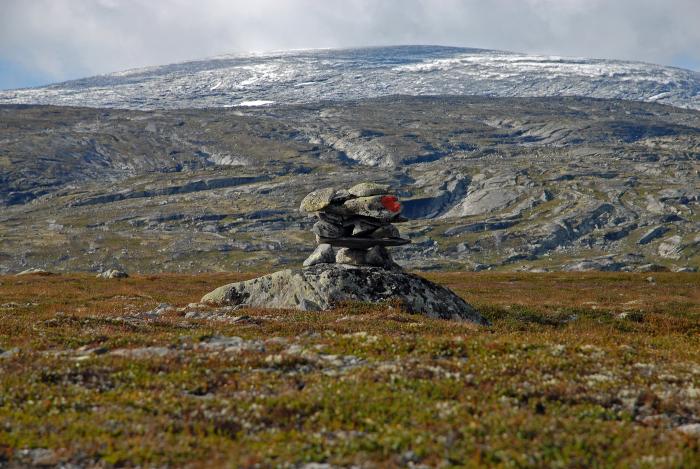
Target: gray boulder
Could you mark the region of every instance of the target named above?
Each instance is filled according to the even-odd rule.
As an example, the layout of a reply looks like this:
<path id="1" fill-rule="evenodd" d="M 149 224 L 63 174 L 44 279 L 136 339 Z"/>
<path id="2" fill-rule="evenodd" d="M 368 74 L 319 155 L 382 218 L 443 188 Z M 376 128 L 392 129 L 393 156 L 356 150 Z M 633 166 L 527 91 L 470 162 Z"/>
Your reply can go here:
<path id="1" fill-rule="evenodd" d="M 344 301 L 379 302 L 397 299 L 402 302 L 408 312 L 423 314 L 435 318 L 469 321 L 484 325 L 489 323 L 475 309 L 449 289 L 431 282 L 419 276 L 400 271 L 392 271 L 376 267 L 329 264 L 320 264 L 298 270 L 285 270 L 251 280 L 229 284 L 218 288 L 202 298 L 202 303 L 221 305 L 246 305 L 256 307 L 278 309 L 327 310 Z"/>

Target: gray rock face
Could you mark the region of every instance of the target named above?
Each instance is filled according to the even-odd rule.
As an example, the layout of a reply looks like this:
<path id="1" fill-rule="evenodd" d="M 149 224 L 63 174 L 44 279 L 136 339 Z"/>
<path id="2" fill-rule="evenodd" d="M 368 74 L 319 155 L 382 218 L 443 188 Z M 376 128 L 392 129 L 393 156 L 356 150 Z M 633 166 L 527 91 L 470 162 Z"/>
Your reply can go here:
<path id="1" fill-rule="evenodd" d="M 256 307 L 280 309 L 325 310 L 345 301 L 378 302 L 399 299 L 409 312 L 423 314 L 435 318 L 469 321 L 484 325 L 489 324 L 475 309 L 450 290 L 418 276 L 400 271 L 389 271 L 381 268 L 364 266 L 360 267 L 334 264 L 320 264 L 298 270 L 285 270 L 247 281 L 234 283 L 220 287 L 203 297 L 202 303 L 222 305 L 246 305 Z"/>
<path id="2" fill-rule="evenodd" d="M 638 240 L 638 244 L 642 245 L 650 243 L 651 241 L 664 235 L 669 229 L 663 226 L 656 226 L 648 231 Z"/>
<path id="3" fill-rule="evenodd" d="M 682 240 L 681 236 L 675 235 L 664 240 L 659 244 L 658 251 L 659 255 L 665 258 L 675 259 L 679 259 L 682 248 L 681 244 Z"/>
<path id="4" fill-rule="evenodd" d="M 266 270 L 300 265 L 313 248 L 311 230 L 316 218 L 344 226 L 345 237 L 392 239 L 391 233 L 371 229 L 366 220 L 350 213 L 315 212 L 314 218 L 298 211 L 299 203 L 308 193 L 324 187 L 336 188 L 329 206 L 343 207 L 352 187 L 364 181 L 388 185 L 401 202 L 401 215 L 410 220 L 397 227 L 413 243 L 390 250 L 395 260 L 409 269 L 473 270 L 478 265 L 509 270 L 544 267 L 555 271 L 580 261 L 609 255 L 615 269 L 651 265 L 700 267 L 700 180 L 697 176 L 700 141 L 700 112 L 649 104 L 577 98 L 546 99 L 420 98 L 396 97 L 380 100 L 254 109 L 164 111 L 143 113 L 121 110 L 0 106 L 0 152 L 5 158 L 0 177 L 0 274 L 13 274 L 34 266 L 53 271 L 93 271 L 99 266 L 115 266 L 128 272 Z M 356 142 L 384 143 L 394 167 L 386 170 L 358 163 L 345 154 L 313 138 L 317 133 L 340 136 L 352 133 Z M 635 243 L 657 225 L 669 230 L 645 244 Z M 223 165 L 225 159 L 246 158 L 247 166 Z M 143 132 L 146 126 L 156 127 L 157 132 Z M 501 189 L 518 197 L 502 197 Z M 642 257 L 626 259 L 628 252 Z"/>
<path id="5" fill-rule="evenodd" d="M 523 186 L 517 184 L 515 174 L 507 174 L 483 180 L 483 175 L 478 175 L 473 178 L 474 185 L 465 198 L 446 213 L 443 217 L 460 217 L 480 215 L 504 209 L 515 202 L 525 190 Z"/>

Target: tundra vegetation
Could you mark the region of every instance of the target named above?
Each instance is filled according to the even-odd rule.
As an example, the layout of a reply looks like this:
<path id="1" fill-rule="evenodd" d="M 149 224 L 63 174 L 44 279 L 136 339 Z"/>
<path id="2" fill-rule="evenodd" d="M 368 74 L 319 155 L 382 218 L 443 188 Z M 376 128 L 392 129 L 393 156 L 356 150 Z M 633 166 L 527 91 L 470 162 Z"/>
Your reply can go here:
<path id="1" fill-rule="evenodd" d="M 698 467 L 700 460 L 700 275 L 692 273 L 426 273 L 427 278 L 452 288 L 493 323 L 486 327 L 407 314 L 396 304 L 344 304 L 325 312 L 207 307 L 197 303 L 203 294 L 224 283 L 251 278 L 253 274 L 166 274 L 105 280 L 90 275 L 2 276 L 0 285 L 0 466 L 75 464 L 111 466 L 300 466 L 309 462 L 377 467 L 407 466 L 602 467 Z"/>

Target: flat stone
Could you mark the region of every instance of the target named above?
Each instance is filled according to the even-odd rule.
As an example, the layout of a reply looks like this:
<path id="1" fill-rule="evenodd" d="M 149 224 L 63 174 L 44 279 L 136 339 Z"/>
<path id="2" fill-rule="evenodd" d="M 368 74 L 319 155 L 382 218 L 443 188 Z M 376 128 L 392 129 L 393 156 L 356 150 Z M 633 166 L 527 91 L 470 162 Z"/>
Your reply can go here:
<path id="1" fill-rule="evenodd" d="M 330 245 L 336 247 L 341 247 L 357 249 L 367 249 L 376 246 L 399 246 L 408 244 L 412 241 L 402 238 L 377 238 L 355 237 L 343 237 L 341 238 L 320 238 L 318 242 L 330 244 Z"/>
<path id="2" fill-rule="evenodd" d="M 431 282 L 417 275 L 375 267 L 334 264 L 320 264 L 301 269 L 285 270 L 247 281 L 234 283 L 220 287 L 201 298 L 203 303 L 222 305 L 232 305 L 245 304 L 254 307 L 278 309 L 326 310 L 346 301 L 356 301 L 377 303 L 392 300 L 399 300 L 408 312 L 436 318 L 466 321 L 484 325 L 489 323 L 475 309 L 449 289 Z"/>
<path id="3" fill-rule="evenodd" d="M 374 196 L 377 195 L 388 194 L 390 189 L 389 185 L 383 184 L 379 184 L 371 182 L 364 182 L 354 186 L 347 191 L 353 196 L 360 197 Z"/>
<path id="4" fill-rule="evenodd" d="M 348 212 L 357 215 L 375 218 L 382 221 L 390 221 L 400 214 L 400 207 L 398 211 L 391 211 L 384 206 L 382 199 L 388 196 L 372 196 L 368 197 L 360 197 L 355 199 L 351 199 L 345 202 L 343 206 Z"/>
<path id="5" fill-rule="evenodd" d="M 309 213 L 321 211 L 329 206 L 332 202 L 337 191 L 333 188 L 324 188 L 311 192 L 301 201 L 300 210 Z"/>
<path id="6" fill-rule="evenodd" d="M 314 233 L 320 237 L 327 238 L 339 238 L 344 236 L 345 230 L 343 226 L 326 221 L 320 220 L 313 225 L 312 229 L 313 233 Z"/>
<path id="7" fill-rule="evenodd" d="M 321 220 L 334 224 L 343 225 L 346 219 L 347 218 L 339 214 L 327 212 L 319 212 L 315 215 Z"/>
<path id="8" fill-rule="evenodd" d="M 335 263 L 335 254 L 333 249 L 331 245 L 327 244 L 319 244 L 313 252 L 303 263 L 304 267 L 325 263 Z"/>
<path id="9" fill-rule="evenodd" d="M 367 265 L 366 257 L 367 251 L 363 249 L 358 249 L 342 248 L 336 253 L 335 262 L 339 264 L 358 265 Z"/>
<path id="10" fill-rule="evenodd" d="M 373 238 L 400 238 L 400 233 L 398 229 L 394 226 L 390 224 L 388 224 L 380 227 L 372 232 L 370 235 Z"/>

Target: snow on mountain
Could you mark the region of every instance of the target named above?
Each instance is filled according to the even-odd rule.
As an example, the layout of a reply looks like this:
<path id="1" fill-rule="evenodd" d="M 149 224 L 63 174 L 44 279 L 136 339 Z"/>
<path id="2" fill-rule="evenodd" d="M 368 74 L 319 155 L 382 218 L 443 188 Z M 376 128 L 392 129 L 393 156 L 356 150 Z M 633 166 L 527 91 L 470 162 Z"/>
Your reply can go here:
<path id="1" fill-rule="evenodd" d="M 397 94 L 414 95 L 454 95 L 519 96 L 580 96 L 656 102 L 700 110 L 700 73 L 677 68 L 627 61 L 540 56 L 489 50 L 431 46 L 400 46 L 356 49 L 295 51 L 223 57 L 126 71 L 65 82 L 40 88 L 0 91 L 0 103 L 45 104 L 138 109 L 223 107 L 314 102 L 322 100 L 348 100 Z"/>

